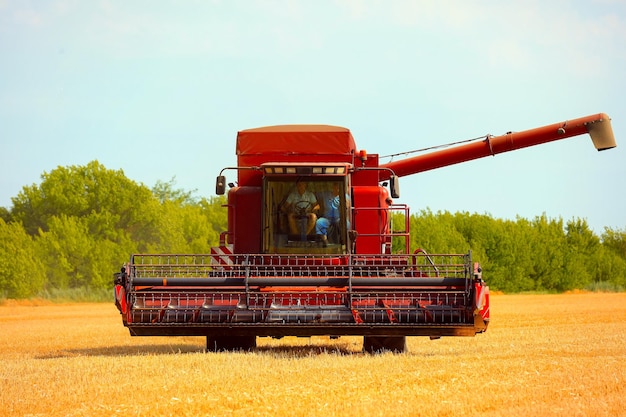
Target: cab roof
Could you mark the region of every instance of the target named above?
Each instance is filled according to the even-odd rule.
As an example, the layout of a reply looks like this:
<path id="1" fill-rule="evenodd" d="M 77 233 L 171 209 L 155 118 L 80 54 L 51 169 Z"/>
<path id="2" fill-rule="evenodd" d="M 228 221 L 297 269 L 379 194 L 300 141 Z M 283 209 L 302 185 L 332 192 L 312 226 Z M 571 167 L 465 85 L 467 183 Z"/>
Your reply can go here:
<path id="1" fill-rule="evenodd" d="M 309 124 L 297 124 L 295 125 L 276 125 L 243 130 L 238 132 L 236 150 L 237 156 L 268 154 L 300 154 L 304 155 L 319 154 L 348 155 L 356 153 L 356 147 L 354 139 L 349 129 L 340 126 Z"/>

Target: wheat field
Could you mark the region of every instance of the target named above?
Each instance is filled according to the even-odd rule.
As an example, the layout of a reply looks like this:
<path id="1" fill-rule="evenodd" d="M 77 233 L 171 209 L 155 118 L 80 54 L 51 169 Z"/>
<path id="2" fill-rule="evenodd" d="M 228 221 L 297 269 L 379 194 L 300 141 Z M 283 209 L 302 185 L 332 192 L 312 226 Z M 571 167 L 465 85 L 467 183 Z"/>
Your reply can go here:
<path id="1" fill-rule="evenodd" d="M 307 338 L 259 339 L 255 352 L 204 353 L 204 337 L 130 337 L 113 304 L 62 304 L 5 302 L 0 308 L 0 414 L 14 416 L 455 416 L 619 416 L 626 410 L 626 294 L 588 294 L 556 295 L 492 295 L 492 322 L 487 333 L 471 338 L 408 338 L 409 353 L 369 355 L 360 353 L 362 338 L 349 337 L 332 340 L 322 337 Z"/>

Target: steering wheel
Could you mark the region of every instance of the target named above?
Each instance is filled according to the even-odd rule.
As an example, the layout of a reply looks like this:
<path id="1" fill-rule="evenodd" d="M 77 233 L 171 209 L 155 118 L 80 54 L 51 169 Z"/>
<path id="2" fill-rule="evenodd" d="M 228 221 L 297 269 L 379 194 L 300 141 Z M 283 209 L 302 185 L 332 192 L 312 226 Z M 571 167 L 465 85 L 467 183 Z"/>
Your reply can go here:
<path id="1" fill-rule="evenodd" d="M 294 206 L 294 210 L 295 214 L 299 216 L 303 216 L 307 214 L 311 211 L 312 205 L 309 201 L 298 201 Z"/>

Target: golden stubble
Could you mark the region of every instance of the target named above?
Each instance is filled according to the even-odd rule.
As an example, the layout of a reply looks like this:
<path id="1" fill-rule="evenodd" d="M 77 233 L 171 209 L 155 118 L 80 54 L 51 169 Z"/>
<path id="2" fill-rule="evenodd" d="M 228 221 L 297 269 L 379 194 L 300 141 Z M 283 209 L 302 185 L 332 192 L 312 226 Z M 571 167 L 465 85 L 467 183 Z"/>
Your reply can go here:
<path id="1" fill-rule="evenodd" d="M 372 355 L 361 354 L 361 337 L 344 337 L 334 341 L 326 337 L 269 339 L 260 337 L 255 352 L 204 353 L 204 337 L 130 337 L 113 304 L 71 304 L 63 305 L 6 303 L 0 307 L 0 415 L 23 416 L 178 416 L 221 415 L 250 416 L 457 416 L 461 415 L 508 416 L 550 415 L 555 416 L 619 416 L 626 408 L 626 294 L 582 294 L 556 295 L 492 295 L 492 322 L 487 333 L 471 338 L 443 338 L 439 340 L 412 337 L 408 339 L 409 353 Z"/>

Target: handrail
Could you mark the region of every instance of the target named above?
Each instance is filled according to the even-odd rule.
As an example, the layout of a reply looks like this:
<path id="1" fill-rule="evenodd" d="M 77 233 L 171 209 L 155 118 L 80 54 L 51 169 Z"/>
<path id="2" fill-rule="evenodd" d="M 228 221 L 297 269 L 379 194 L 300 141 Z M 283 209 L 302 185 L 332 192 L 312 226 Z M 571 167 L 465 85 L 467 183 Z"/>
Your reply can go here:
<path id="1" fill-rule="evenodd" d="M 426 258 L 433 267 L 433 268 L 436 272 L 437 276 L 439 276 L 439 271 L 437 267 L 431 257 L 424 249 L 420 248 L 418 248 L 412 253 L 415 255 L 419 254 L 417 253 L 422 253 L 424 254 Z M 414 259 L 414 265 L 415 263 L 415 257 Z"/>

